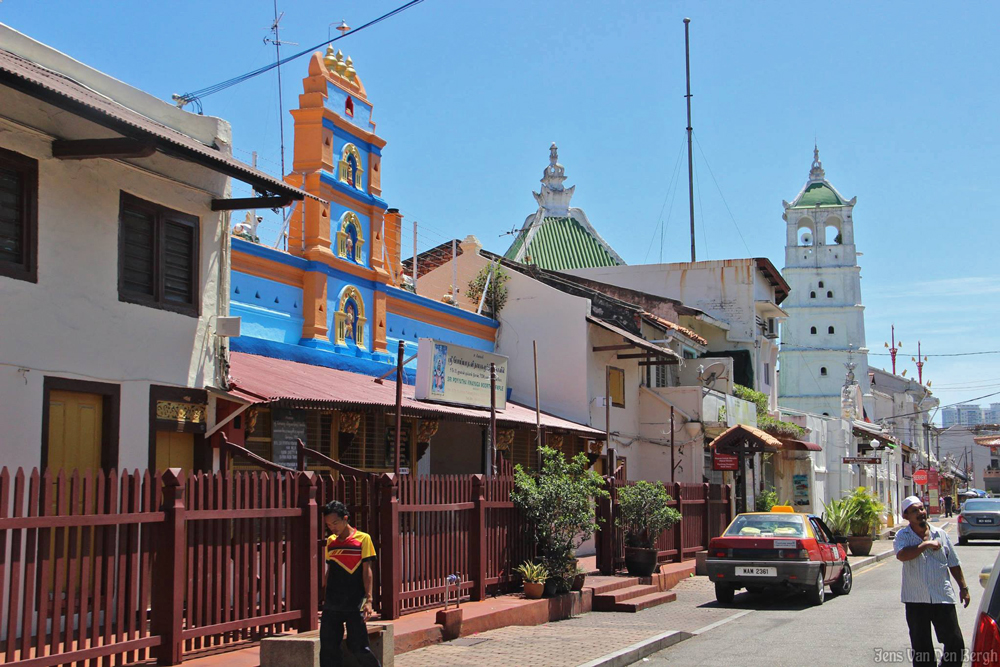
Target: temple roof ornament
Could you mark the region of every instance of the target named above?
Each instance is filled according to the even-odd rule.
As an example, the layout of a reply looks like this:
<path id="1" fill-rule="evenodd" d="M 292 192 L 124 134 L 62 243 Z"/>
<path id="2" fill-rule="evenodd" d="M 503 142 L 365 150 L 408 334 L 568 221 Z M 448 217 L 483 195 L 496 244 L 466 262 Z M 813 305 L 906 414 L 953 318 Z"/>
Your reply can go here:
<path id="1" fill-rule="evenodd" d="M 558 146 L 553 142 L 550 147 L 549 165 L 543 170 L 543 176 L 540 181 L 542 185 L 538 193 L 532 193 L 537 203 L 544 211 L 544 217 L 568 217 L 569 204 L 576 186 L 566 188 L 562 185 L 566 179 L 564 167 L 558 163 Z"/>
<path id="2" fill-rule="evenodd" d="M 825 173 L 822 167 L 822 163 L 819 158 L 818 146 L 814 143 L 814 157 L 809 176 L 809 182 L 821 182 L 825 180 Z"/>
<path id="3" fill-rule="evenodd" d="M 853 206 L 856 202 L 856 197 L 849 200 L 842 196 L 825 178 L 825 171 L 819 158 L 818 146 L 814 144 L 814 157 L 806 184 L 792 202 L 782 201 L 784 210 L 792 209 Z"/>

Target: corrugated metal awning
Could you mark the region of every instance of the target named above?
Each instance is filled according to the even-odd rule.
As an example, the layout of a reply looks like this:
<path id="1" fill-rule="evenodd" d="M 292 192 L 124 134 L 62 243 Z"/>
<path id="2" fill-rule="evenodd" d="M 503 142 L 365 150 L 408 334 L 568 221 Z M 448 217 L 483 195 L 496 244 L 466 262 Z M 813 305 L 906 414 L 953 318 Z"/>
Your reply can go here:
<path id="1" fill-rule="evenodd" d="M 0 49 L 0 85 L 4 85 L 63 109 L 131 138 L 151 140 L 159 152 L 195 162 L 253 186 L 259 192 L 299 200 L 307 197 L 319 199 L 311 195 L 195 139 L 129 108 L 65 75 L 47 68 L 4 49 Z"/>
<path id="2" fill-rule="evenodd" d="M 230 355 L 231 393 L 253 403 L 272 403 L 279 406 L 308 409 L 362 409 L 366 408 L 395 409 L 395 382 L 386 379 L 382 384 L 375 383 L 373 377 L 341 370 L 233 351 Z M 414 398 L 414 386 L 403 384 L 403 413 L 408 416 L 442 419 L 488 425 L 490 416 L 489 410 L 419 401 Z M 542 412 L 540 421 L 543 428 L 554 431 L 572 432 L 587 438 L 604 440 L 605 432 Z M 507 401 L 505 410 L 497 412 L 497 425 L 535 428 L 535 410 Z"/>

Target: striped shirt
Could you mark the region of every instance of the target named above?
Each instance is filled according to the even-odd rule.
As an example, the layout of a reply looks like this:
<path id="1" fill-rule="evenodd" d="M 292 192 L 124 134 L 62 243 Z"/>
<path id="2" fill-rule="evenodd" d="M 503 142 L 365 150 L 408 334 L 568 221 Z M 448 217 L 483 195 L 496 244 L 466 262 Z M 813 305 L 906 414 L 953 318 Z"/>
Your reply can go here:
<path id="1" fill-rule="evenodd" d="M 957 604 L 958 600 L 950 580 L 949 568 L 959 566 L 960 562 L 953 545 L 945 532 L 939 528 L 928 525 L 929 539 L 940 541 L 941 548 L 937 550 L 928 549 L 912 560 L 903 562 L 902 575 L 901 602 L 908 603 Z M 920 545 L 923 539 L 913 531 L 910 526 L 906 526 L 896 534 L 894 541 L 894 551 L 897 555 L 902 549 Z"/>

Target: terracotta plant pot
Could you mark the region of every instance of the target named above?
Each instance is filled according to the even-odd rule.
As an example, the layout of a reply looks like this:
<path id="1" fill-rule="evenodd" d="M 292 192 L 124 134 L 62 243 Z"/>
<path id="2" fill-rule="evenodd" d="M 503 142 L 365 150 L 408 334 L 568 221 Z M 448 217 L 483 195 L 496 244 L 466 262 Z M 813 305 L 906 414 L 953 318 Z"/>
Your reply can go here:
<path id="1" fill-rule="evenodd" d="M 852 556 L 867 556 L 870 554 L 873 544 L 874 539 L 870 536 L 848 536 L 848 543 L 850 550 Z"/>
<path id="2" fill-rule="evenodd" d="M 575 575 L 571 589 L 573 591 L 581 591 L 584 585 L 586 578 L 586 573 L 581 573 Z"/>
<path id="3" fill-rule="evenodd" d="M 545 584 L 544 582 L 534 583 L 524 582 L 524 595 L 529 599 L 540 599 L 543 595 Z"/>
<path id="4" fill-rule="evenodd" d="M 648 577 L 652 575 L 656 569 L 657 565 L 657 549 L 652 549 L 633 547 L 625 547 L 625 564 L 629 575 L 635 577 Z"/>

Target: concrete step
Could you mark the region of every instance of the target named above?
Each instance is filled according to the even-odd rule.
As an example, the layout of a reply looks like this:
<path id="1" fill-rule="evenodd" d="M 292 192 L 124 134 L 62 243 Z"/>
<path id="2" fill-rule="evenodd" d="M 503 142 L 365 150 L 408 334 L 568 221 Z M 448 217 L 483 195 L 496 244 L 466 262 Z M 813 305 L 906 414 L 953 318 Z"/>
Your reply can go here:
<path id="1" fill-rule="evenodd" d="M 592 588 L 595 596 L 613 591 L 638 585 L 640 583 L 639 578 L 610 576 L 596 576 L 587 578 L 585 584 L 585 588 Z"/>
<path id="2" fill-rule="evenodd" d="M 655 594 L 660 592 L 656 586 L 636 584 L 632 586 L 617 589 L 594 596 L 593 603 L 593 609 L 596 611 L 611 611 L 616 610 L 616 606 L 626 601 Z"/>
<path id="3" fill-rule="evenodd" d="M 676 594 L 672 592 L 657 592 L 646 595 L 629 599 L 615 604 L 612 611 L 633 613 L 656 606 L 674 601 L 676 598 Z"/>

